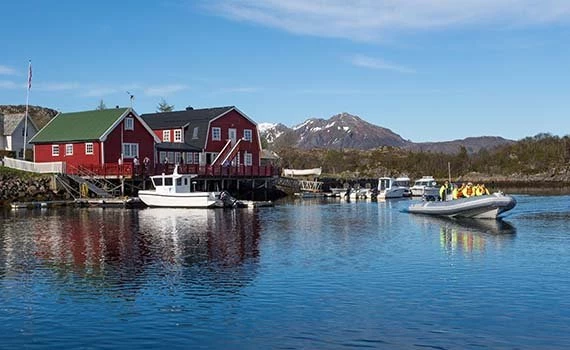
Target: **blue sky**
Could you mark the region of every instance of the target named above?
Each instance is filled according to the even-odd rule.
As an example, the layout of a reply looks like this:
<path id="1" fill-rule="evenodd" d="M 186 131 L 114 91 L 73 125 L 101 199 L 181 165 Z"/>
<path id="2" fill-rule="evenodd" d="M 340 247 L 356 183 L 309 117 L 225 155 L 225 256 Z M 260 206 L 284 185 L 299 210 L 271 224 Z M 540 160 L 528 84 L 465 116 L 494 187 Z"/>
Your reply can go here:
<path id="1" fill-rule="evenodd" d="M 311 117 L 328 118 L 343 111 L 354 114 L 374 124 L 388 128 L 412 141 L 439 141 L 482 135 L 495 135 L 517 140 L 543 131 L 562 136 L 570 134 L 570 0 L 419 0 L 397 1 L 300 0 L 124 1 L 38 1 L 4 1 L 0 6 L 4 15 L 0 27 L 0 104 L 25 104 L 28 59 L 32 59 L 33 79 L 29 103 L 67 112 L 94 109 L 102 99 L 108 107 L 129 105 L 128 91 L 135 95 L 134 108 L 139 114 L 153 112 L 162 98 L 179 109 L 235 105 L 258 123 L 271 122 L 293 126 Z"/>

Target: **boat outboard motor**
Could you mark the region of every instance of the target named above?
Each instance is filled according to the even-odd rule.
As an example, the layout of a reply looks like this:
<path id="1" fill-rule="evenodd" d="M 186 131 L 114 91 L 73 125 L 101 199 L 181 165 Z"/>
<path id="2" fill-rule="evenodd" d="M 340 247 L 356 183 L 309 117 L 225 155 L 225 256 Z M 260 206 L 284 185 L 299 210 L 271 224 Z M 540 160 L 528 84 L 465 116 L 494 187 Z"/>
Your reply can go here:
<path id="1" fill-rule="evenodd" d="M 232 196 L 226 191 L 223 191 L 220 195 L 220 199 L 221 199 L 224 205 L 224 207 L 230 208 L 243 207 L 243 203 L 238 200 Z"/>

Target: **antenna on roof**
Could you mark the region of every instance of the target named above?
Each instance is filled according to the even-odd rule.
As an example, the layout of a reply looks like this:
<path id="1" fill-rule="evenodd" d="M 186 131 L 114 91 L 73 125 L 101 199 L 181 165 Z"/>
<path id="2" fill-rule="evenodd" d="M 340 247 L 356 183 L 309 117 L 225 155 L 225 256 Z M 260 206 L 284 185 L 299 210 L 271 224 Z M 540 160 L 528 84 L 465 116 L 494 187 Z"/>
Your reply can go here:
<path id="1" fill-rule="evenodd" d="M 125 92 L 129 95 L 130 101 L 130 106 L 131 110 L 133 106 L 133 101 L 135 97 L 134 94 L 132 94 L 128 91 Z"/>

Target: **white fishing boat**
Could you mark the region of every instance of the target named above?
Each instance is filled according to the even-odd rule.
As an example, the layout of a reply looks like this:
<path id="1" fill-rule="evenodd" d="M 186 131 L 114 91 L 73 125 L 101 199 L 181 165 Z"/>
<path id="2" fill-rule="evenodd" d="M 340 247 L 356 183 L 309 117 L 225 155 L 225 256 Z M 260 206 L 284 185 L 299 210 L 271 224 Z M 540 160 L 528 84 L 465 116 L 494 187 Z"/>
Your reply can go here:
<path id="1" fill-rule="evenodd" d="M 516 204 L 516 200 L 512 197 L 499 192 L 490 195 L 476 196 L 454 200 L 444 201 L 425 201 L 412 205 L 408 208 L 408 212 L 413 213 L 439 216 L 456 217 L 495 219 L 505 212 L 514 208 Z"/>
<path id="2" fill-rule="evenodd" d="M 435 180 L 432 176 L 423 176 L 422 178 L 415 181 L 413 186 L 410 188 L 412 196 L 416 196 L 431 197 L 437 198 L 439 195 L 439 188 Z"/>
<path id="3" fill-rule="evenodd" d="M 400 198 L 410 196 L 411 194 L 409 187 L 409 178 L 405 177 L 401 177 L 396 179 L 388 177 L 380 177 L 378 185 L 378 199 Z"/>
<path id="4" fill-rule="evenodd" d="M 207 208 L 235 206 L 240 203 L 225 192 L 220 192 L 198 191 L 194 190 L 195 185 L 191 180 L 198 175 L 192 174 L 178 174 L 178 165 L 176 165 L 172 174 L 167 175 L 163 174 L 150 177 L 155 190 L 139 190 L 138 196 L 143 203 L 150 207 L 165 207 L 188 208 Z"/>

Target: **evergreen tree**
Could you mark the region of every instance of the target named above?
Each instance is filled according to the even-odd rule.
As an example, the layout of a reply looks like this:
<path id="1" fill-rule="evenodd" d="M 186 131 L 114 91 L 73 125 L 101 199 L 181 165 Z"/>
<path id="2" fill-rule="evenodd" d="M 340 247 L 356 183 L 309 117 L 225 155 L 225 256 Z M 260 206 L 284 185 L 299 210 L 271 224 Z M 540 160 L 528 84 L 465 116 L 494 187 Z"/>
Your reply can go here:
<path id="1" fill-rule="evenodd" d="M 103 110 L 107 108 L 102 98 L 99 102 L 99 104 L 96 109 L 99 110 Z"/>
<path id="2" fill-rule="evenodd" d="M 174 105 L 170 105 L 166 102 L 164 98 L 163 97 L 157 107 L 157 112 L 162 112 L 160 113 L 168 112 L 172 112 L 174 109 Z"/>

